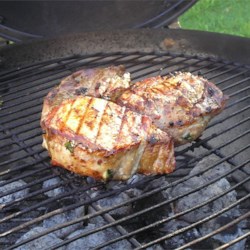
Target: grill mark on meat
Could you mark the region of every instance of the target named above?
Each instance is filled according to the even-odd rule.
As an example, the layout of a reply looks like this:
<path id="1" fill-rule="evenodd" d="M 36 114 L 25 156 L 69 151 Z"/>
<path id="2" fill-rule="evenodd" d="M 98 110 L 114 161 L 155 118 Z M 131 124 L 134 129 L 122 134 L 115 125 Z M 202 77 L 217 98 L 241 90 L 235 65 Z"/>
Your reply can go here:
<path id="1" fill-rule="evenodd" d="M 49 112 L 46 118 L 46 119 L 41 121 L 41 125 L 43 129 L 46 129 L 46 127 L 50 126 L 52 120 L 57 112 L 59 108 L 59 106 L 55 107 L 50 111 L 52 112 Z"/>
<path id="2" fill-rule="evenodd" d="M 130 92 L 136 96 L 137 96 L 143 99 L 145 103 L 149 101 L 148 100 L 144 95 L 139 96 L 135 90 L 134 91 L 133 86 L 130 90 L 129 88 L 129 92 Z"/>
<path id="3" fill-rule="evenodd" d="M 157 94 L 165 95 L 165 93 L 162 88 L 157 88 L 157 86 L 153 86 L 153 88 L 149 88 L 150 90 L 150 92 Z"/>
<path id="4" fill-rule="evenodd" d="M 170 174 L 171 171 L 172 173 L 173 168 L 175 165 L 174 151 L 173 147 L 174 143 L 173 145 L 172 140 L 171 138 L 170 140 L 165 150 L 167 150 L 164 152 L 167 152 L 168 156 L 169 157 L 166 157 L 165 165 L 170 166 L 171 166 L 173 167 L 168 169 Z"/>
<path id="5" fill-rule="evenodd" d="M 79 121 L 79 122 L 78 126 L 76 130 L 76 134 L 79 134 L 79 132 L 82 126 L 83 122 L 85 118 L 85 114 L 86 114 L 89 107 L 93 99 L 94 98 L 89 98 L 88 100 L 88 104 L 86 106 L 85 112 L 83 113 Z"/>
<path id="6" fill-rule="evenodd" d="M 79 121 L 82 113 L 85 112 L 85 105 L 82 104 L 81 99 L 78 99 L 72 106 L 72 110 L 70 114 L 67 122 L 66 123 L 67 127 L 71 129 L 75 134 L 79 125 Z"/>
<path id="7" fill-rule="evenodd" d="M 98 128 L 97 133 L 95 138 L 95 142 L 93 143 L 97 143 L 97 140 L 100 133 L 100 131 L 102 124 L 103 117 L 105 113 L 105 111 L 107 107 L 107 103 L 106 101 L 104 109 L 101 115 L 101 117 L 98 124 L 97 123 Z"/>
<path id="8" fill-rule="evenodd" d="M 158 173 L 163 172 L 159 170 L 161 169 L 159 165 L 159 164 L 161 161 L 163 150 L 162 151 L 163 146 L 161 145 L 159 145 L 158 152 L 156 156 L 152 165 L 153 169 L 154 167 L 154 172 Z"/>
<path id="9" fill-rule="evenodd" d="M 118 146 L 120 144 L 121 136 L 122 133 L 121 133 L 125 123 L 125 119 L 126 115 L 125 115 L 127 110 L 125 109 L 127 108 L 123 108 L 123 111 L 121 119 L 122 120 L 120 126 L 117 138 L 116 137 L 116 142 L 114 143 L 117 143 Z"/>
<path id="10" fill-rule="evenodd" d="M 122 116 L 121 111 L 122 113 L 123 108 L 111 102 L 106 101 L 107 104 L 103 113 L 103 115 L 99 125 L 99 128 L 98 133 L 96 139 L 96 144 L 100 144 L 105 146 L 104 147 L 108 150 L 114 148 L 116 139 L 117 139 L 118 134 L 120 126 L 122 122 Z M 107 140 L 107 133 L 110 135 L 109 140 Z"/>
<path id="11" fill-rule="evenodd" d="M 129 145 L 129 147 L 136 144 L 140 144 L 141 136 L 142 132 L 140 131 L 141 119 L 141 115 L 140 115 L 129 110 L 124 108 L 125 109 L 124 114 L 122 118 L 122 122 L 123 122 L 122 128 L 119 133 L 119 140 L 123 142 L 125 145 Z"/>
<path id="12" fill-rule="evenodd" d="M 77 100 L 73 100 L 71 103 L 70 108 L 68 112 L 65 117 L 65 119 L 62 123 L 60 128 L 58 129 L 63 130 L 61 129 L 65 128 L 66 125 L 70 115 L 73 109 L 72 108 L 74 104 L 76 101 Z"/>
<path id="13" fill-rule="evenodd" d="M 157 114 L 154 114 L 154 118 L 156 119 L 160 119 L 161 116 L 160 115 L 159 109 L 158 109 L 156 104 L 154 100 L 149 98 L 145 96 L 146 92 L 144 90 L 143 92 L 140 96 L 132 87 L 129 91 L 130 92 L 136 96 L 138 97 L 138 99 L 142 98 L 144 102 L 143 104 L 143 108 L 142 112 L 146 112 L 145 111 L 148 107 L 151 110 L 153 110 L 157 112 Z M 125 105 L 131 108 L 136 112 L 137 111 L 132 105 L 130 106 L 128 102 L 128 105 Z M 142 105 L 141 106 L 142 108 Z"/>
<path id="14" fill-rule="evenodd" d="M 67 102 L 66 105 L 60 105 L 59 107 L 54 114 L 52 119 L 50 121 L 49 126 L 51 126 L 59 131 L 64 131 L 65 125 L 65 121 L 67 118 L 68 114 L 70 111 L 72 104 L 73 103 Z"/>
<path id="15" fill-rule="evenodd" d="M 92 139 L 93 143 L 95 143 L 97 138 L 97 134 L 99 133 L 100 124 L 103 118 L 103 115 L 105 111 L 107 104 L 108 103 L 104 100 L 100 99 L 94 99 L 93 97 L 93 101 L 92 104 L 89 108 L 87 115 L 89 118 L 88 124 L 85 120 L 86 127 L 85 125 L 86 132 Z"/>

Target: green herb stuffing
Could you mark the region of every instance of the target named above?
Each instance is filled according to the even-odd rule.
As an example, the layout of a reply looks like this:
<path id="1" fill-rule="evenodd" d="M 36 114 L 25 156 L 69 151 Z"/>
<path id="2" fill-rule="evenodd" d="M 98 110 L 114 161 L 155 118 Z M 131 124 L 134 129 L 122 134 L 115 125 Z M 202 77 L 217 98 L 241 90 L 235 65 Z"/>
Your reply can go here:
<path id="1" fill-rule="evenodd" d="M 104 172 L 103 177 L 105 180 L 111 180 L 113 177 L 113 171 L 110 169 L 108 169 Z"/>
<path id="2" fill-rule="evenodd" d="M 70 141 L 66 142 L 65 145 L 66 149 L 70 151 L 72 154 L 74 151 L 74 146 L 72 142 Z"/>
<path id="3" fill-rule="evenodd" d="M 183 134 L 182 138 L 188 141 L 194 140 L 193 139 L 190 133 L 188 132 L 187 132 Z"/>

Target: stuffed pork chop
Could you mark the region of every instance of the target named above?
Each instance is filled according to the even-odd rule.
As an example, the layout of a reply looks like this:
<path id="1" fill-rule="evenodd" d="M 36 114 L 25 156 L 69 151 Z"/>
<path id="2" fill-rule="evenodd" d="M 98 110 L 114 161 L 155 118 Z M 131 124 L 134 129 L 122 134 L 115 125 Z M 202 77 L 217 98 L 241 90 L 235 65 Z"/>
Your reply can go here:
<path id="1" fill-rule="evenodd" d="M 58 105 L 51 108 L 49 113 L 41 119 L 41 125 L 44 132 L 43 139 L 43 145 L 48 151 L 51 157 L 53 165 L 58 165 L 81 175 L 91 176 L 97 179 L 108 179 L 125 180 L 129 178 L 136 172 L 147 174 L 162 174 L 174 171 L 175 163 L 173 141 L 166 133 L 156 128 L 149 117 L 144 116 L 132 111 L 125 107 L 122 107 L 110 101 L 98 98 L 77 96 L 73 99 L 67 99 L 63 101 Z"/>
<path id="2" fill-rule="evenodd" d="M 45 98 L 44 100 L 42 114 L 42 120 L 49 113 L 52 108 L 59 105 L 64 100 L 77 98 L 75 97 L 79 96 L 89 96 L 106 99 L 107 100 L 115 101 L 125 90 L 129 88 L 131 83 L 130 78 L 130 74 L 127 72 L 125 72 L 125 67 L 121 65 L 119 66 L 112 66 L 105 68 L 83 69 L 76 72 L 63 79 L 59 85 L 51 90 Z"/>
<path id="3" fill-rule="evenodd" d="M 147 116 L 151 118 L 156 126 L 173 137 L 176 145 L 180 145 L 194 140 L 199 137 L 206 127 L 209 121 L 216 115 L 221 112 L 224 107 L 227 97 L 223 95 L 222 91 L 212 83 L 200 76 L 195 76 L 190 73 L 185 73 L 177 72 L 177 73 L 163 77 L 160 76 L 148 78 L 136 83 L 127 90 L 118 98 L 117 103 L 130 109 L 136 112 Z"/>

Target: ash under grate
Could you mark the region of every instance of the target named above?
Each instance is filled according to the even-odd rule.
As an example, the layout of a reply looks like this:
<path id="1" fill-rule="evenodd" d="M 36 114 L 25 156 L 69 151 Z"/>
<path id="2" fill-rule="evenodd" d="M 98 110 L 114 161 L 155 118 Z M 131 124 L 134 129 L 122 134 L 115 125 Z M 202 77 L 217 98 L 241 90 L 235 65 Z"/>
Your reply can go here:
<path id="1" fill-rule="evenodd" d="M 13 248 L 18 246 L 32 238 L 41 245 L 45 244 L 50 249 L 63 249 L 76 248 L 78 244 L 96 248 L 102 247 L 107 249 L 112 247 L 124 249 L 146 248 L 150 249 L 179 248 L 201 249 L 205 247 L 211 249 L 229 242 L 230 249 L 248 248 L 250 243 L 246 241 L 249 234 L 249 148 L 249 68 L 245 65 L 239 65 L 196 57 L 181 55 L 145 53 L 118 53 L 83 57 L 79 56 L 46 62 L 10 72 L 6 72 L 1 75 L 0 95 L 3 102 L 0 113 L 1 160 L 0 164 L 1 170 L 0 195 L 1 202 L 0 219 L 0 243 L 2 248 Z M 39 123 L 42 101 L 47 92 L 65 76 L 82 67 L 106 66 L 112 64 L 125 64 L 135 81 L 148 76 L 167 73 L 178 70 L 189 71 L 196 74 L 200 73 L 218 85 L 230 98 L 226 108 L 221 115 L 215 118 L 199 140 L 191 144 L 177 148 L 177 169 L 174 173 L 164 177 L 148 177 L 136 175 L 126 183 L 114 182 L 107 184 L 96 182 L 92 179 L 80 177 L 58 168 L 51 168 L 48 155 L 41 147 L 41 132 Z M 207 169 L 211 168 L 203 173 L 197 173 Z"/>

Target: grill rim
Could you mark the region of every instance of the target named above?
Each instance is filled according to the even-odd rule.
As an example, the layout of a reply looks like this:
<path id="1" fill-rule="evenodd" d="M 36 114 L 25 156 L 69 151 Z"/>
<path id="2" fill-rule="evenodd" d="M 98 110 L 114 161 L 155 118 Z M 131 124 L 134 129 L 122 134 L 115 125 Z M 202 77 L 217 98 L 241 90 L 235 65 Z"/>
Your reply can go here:
<path id="1" fill-rule="evenodd" d="M 117 30 L 105 32 L 91 32 L 79 33 L 47 39 L 42 39 L 17 45 L 6 46 L 0 49 L 0 65 L 3 70 L 11 69 L 15 70 L 20 67 L 30 64 L 38 64 L 48 60 L 53 61 L 54 58 L 58 58 L 69 57 L 73 55 L 83 55 L 87 56 L 94 54 L 103 53 L 103 51 L 114 53 L 118 51 L 129 51 L 135 53 L 138 51 L 143 52 L 177 52 L 191 55 L 195 55 L 209 56 L 218 59 L 222 59 L 241 63 L 250 64 L 250 38 L 245 38 L 237 36 L 201 31 L 178 29 L 143 29 L 135 30 L 127 29 L 125 30 Z M 174 42 L 173 45 L 166 47 L 162 45 L 164 39 L 169 39 Z"/>

